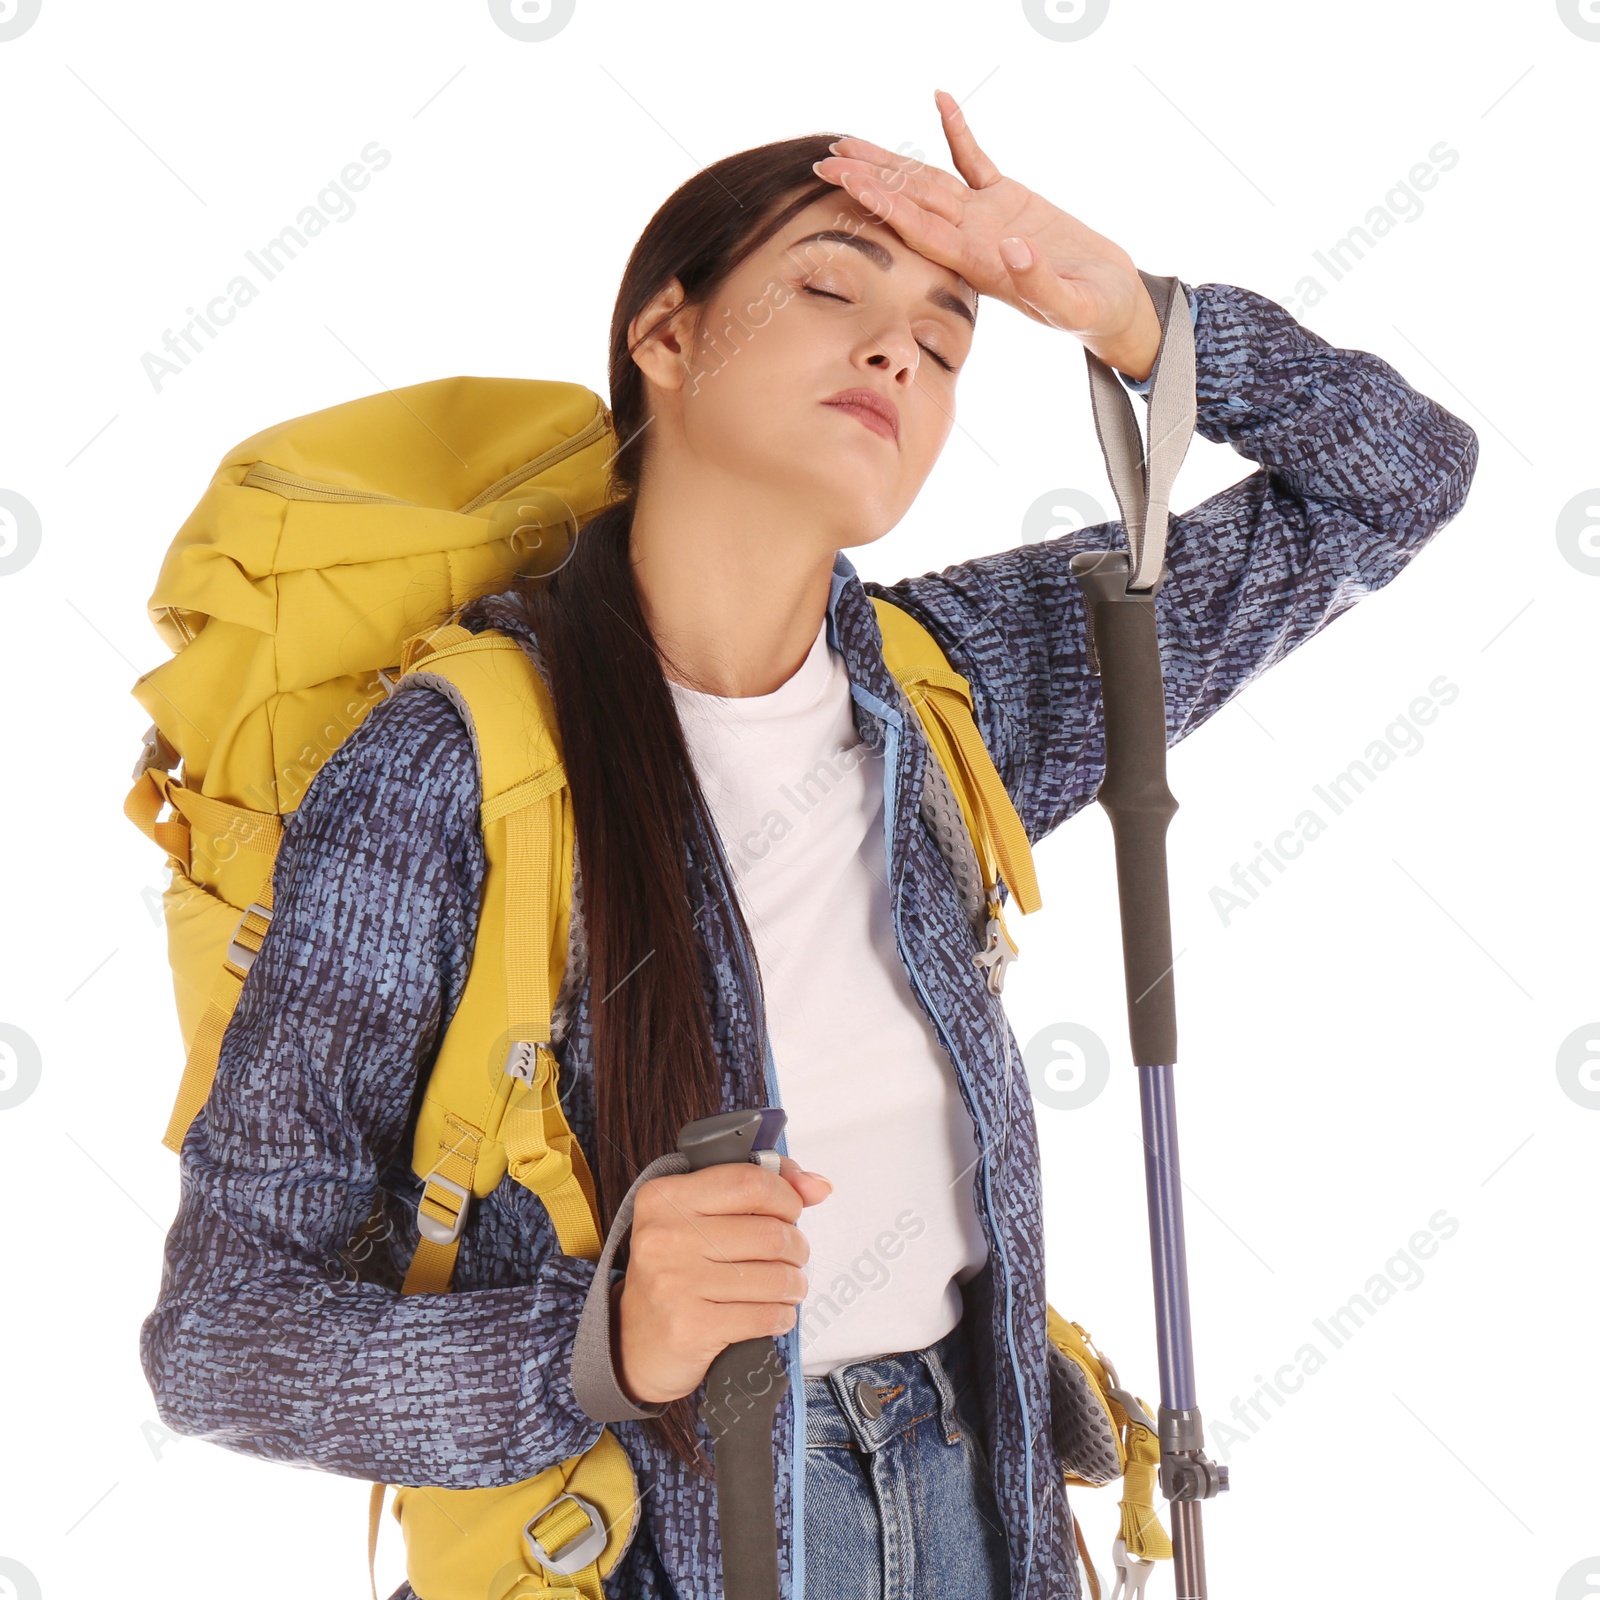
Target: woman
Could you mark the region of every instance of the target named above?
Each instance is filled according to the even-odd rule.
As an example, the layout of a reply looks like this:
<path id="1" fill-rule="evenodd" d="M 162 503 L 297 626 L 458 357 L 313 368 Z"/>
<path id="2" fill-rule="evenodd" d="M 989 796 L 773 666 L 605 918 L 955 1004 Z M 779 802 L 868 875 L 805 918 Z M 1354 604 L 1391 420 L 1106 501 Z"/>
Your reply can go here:
<path id="1" fill-rule="evenodd" d="M 973 685 L 982 734 L 1034 841 L 1091 800 L 1103 766 L 1073 551 L 1121 542 L 1111 527 L 1084 530 L 883 587 L 862 584 L 842 551 L 878 539 L 903 517 L 944 445 L 983 294 L 1077 339 L 1142 393 L 1161 344 L 1157 313 L 1127 252 L 995 169 L 944 94 L 937 97 L 957 177 L 852 138 L 806 137 L 739 153 L 697 174 L 662 205 L 630 257 L 612 323 L 610 379 L 623 501 L 588 524 L 555 578 L 481 599 L 463 620 L 520 638 L 553 687 L 577 826 L 580 908 L 556 1028 L 568 1118 L 596 1168 L 605 1223 L 636 1173 L 695 1116 L 771 1102 L 790 1112 L 783 1171 L 723 1168 L 659 1179 L 642 1190 L 626 1269 L 613 1279 L 616 1381 L 641 1415 L 613 1426 L 636 1465 L 645 1511 L 608 1594 L 708 1597 L 718 1592 L 719 1544 L 690 1400 L 715 1354 L 734 1339 L 779 1334 L 796 1381 L 776 1427 L 777 1518 L 786 1596 L 1055 1596 L 1079 1593 L 1072 1524 L 1049 1426 L 1038 1156 L 1027 1080 L 947 865 L 918 812 L 930 754 L 883 664 L 871 592 L 913 611 Z M 471 1210 L 450 1296 L 397 1293 L 417 1235 L 410 1153 L 416 1090 L 462 991 L 484 875 L 474 752 L 462 719 L 440 694 L 397 692 L 335 753 L 292 818 L 274 873 L 274 918 L 226 1036 L 210 1100 L 185 1139 L 183 1196 L 141 1353 L 164 1423 L 253 1454 L 377 1481 L 463 1488 L 518 1481 L 588 1447 L 597 1430 L 572 1396 L 569 1354 L 594 1265 L 562 1254 L 539 1201 L 511 1182 Z M 1397 573 L 1461 507 L 1476 464 L 1476 435 L 1371 354 L 1334 349 L 1260 294 L 1209 283 L 1186 291 L 1197 349 L 1198 431 L 1260 462 L 1260 470 L 1173 521 L 1157 607 L 1174 743 L 1251 679 Z M 365 1278 L 329 1296 L 320 1263 L 361 1233 Z"/>

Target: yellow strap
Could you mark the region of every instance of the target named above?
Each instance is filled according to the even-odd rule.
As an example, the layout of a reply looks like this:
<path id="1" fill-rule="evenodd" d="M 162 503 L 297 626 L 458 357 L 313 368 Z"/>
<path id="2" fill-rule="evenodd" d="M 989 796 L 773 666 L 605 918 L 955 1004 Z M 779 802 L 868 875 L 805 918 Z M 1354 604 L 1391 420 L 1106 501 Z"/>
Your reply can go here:
<path id="1" fill-rule="evenodd" d="M 274 814 L 256 811 L 196 792 L 165 771 L 150 767 L 135 781 L 124 800 L 124 813 L 145 835 L 178 861 L 187 874 L 194 875 L 192 836 L 196 830 L 211 843 L 214 858 L 223 859 L 222 844 L 227 843 L 227 858 L 242 849 L 274 858 L 283 833 L 281 819 Z M 170 805 L 172 814 L 166 821 L 157 821 L 163 808 Z"/>
<path id="2" fill-rule="evenodd" d="M 439 1155 L 425 1182 L 419 1210 L 431 1220 L 447 1228 L 454 1225 L 466 1200 L 432 1180 L 440 1176 L 470 1194 L 484 1131 L 451 1112 L 446 1117 L 447 1132 L 440 1142 Z M 408 1267 L 401 1293 L 447 1293 L 459 1249 L 459 1238 L 445 1245 L 422 1237 Z"/>
<path id="3" fill-rule="evenodd" d="M 550 980 L 551 940 L 554 923 L 553 884 L 555 837 L 560 821 L 561 792 L 558 786 L 506 813 L 507 853 L 506 924 L 504 947 L 508 1012 L 512 1041 L 549 1043 L 553 1002 Z"/>
<path id="4" fill-rule="evenodd" d="M 581 1600 L 606 1600 L 599 1580 L 597 1563 L 569 1577 L 537 1577 L 531 1574 L 522 1575 L 498 1600 Z"/>
<path id="5" fill-rule="evenodd" d="M 950 666 L 936 640 L 914 617 L 889 601 L 872 598 L 884 642 L 884 660 L 916 710 L 934 754 L 950 780 L 978 857 L 992 914 L 997 910 L 996 883 L 1001 877 L 1025 915 L 1041 904 L 1030 844 L 1018 814 L 984 744 L 975 719 L 970 683 Z"/>
<path id="6" fill-rule="evenodd" d="M 1093 1563 L 1083 1531 L 1078 1519 L 1073 1516 L 1074 1532 L 1078 1550 L 1084 1566 L 1089 1586 L 1091 1600 L 1100 1600 L 1100 1583 L 1097 1571 Z"/>
<path id="7" fill-rule="evenodd" d="M 150 769 L 144 775 L 173 807 L 174 812 L 203 837 L 220 845 L 224 840 L 229 844 L 228 857 L 241 849 L 271 857 L 275 856 L 283 834 L 282 821 L 276 814 L 257 811 L 209 796 L 192 789 L 169 774 Z"/>
<path id="8" fill-rule="evenodd" d="M 581 1149 L 564 1116 L 557 1090 L 558 1064 L 549 1047 L 553 999 L 551 990 L 552 940 L 558 875 L 570 877 L 571 859 L 557 860 L 557 840 L 563 836 L 564 775 L 559 768 L 517 786 L 487 805 L 499 808 L 507 829 L 506 980 L 511 1040 L 534 1046 L 534 1081 L 509 1102 L 500 1129 L 512 1177 L 543 1200 L 565 1253 L 596 1261 L 602 1251 L 593 1179 Z"/>
<path id="9" fill-rule="evenodd" d="M 551 943 L 557 875 L 571 875 L 570 859 L 557 860 L 556 842 L 563 834 L 564 775 L 558 766 L 484 803 L 485 824 L 504 818 L 507 836 L 505 931 L 506 989 L 511 1040 L 531 1046 L 534 1082 L 514 1086 L 496 1134 L 504 1146 L 510 1175 L 544 1202 L 564 1253 L 597 1261 L 602 1248 L 593 1175 L 560 1105 L 557 1061 L 548 1047 L 551 1024 Z M 424 1213 L 449 1228 L 464 1202 L 451 1191 L 430 1181 L 437 1174 L 470 1193 L 484 1131 L 453 1112 L 421 1204 Z M 443 1244 L 422 1238 L 406 1272 L 405 1292 L 448 1293 L 460 1241 Z"/>
<path id="10" fill-rule="evenodd" d="M 964 679 L 950 672 L 962 689 L 925 677 L 905 684 L 906 691 L 924 726 L 935 754 L 951 779 L 959 799 L 964 795 L 971 809 L 968 819 L 984 871 L 986 888 L 992 888 L 997 875 L 1003 878 L 1025 915 L 1039 908 L 1040 896 L 1029 843 L 1023 825 L 986 750 L 976 724 Z"/>
<path id="11" fill-rule="evenodd" d="M 160 774 L 157 781 L 169 801 L 194 830 L 215 841 L 228 841 L 231 854 L 240 848 L 270 857 L 275 856 L 283 834 L 282 822 L 276 814 L 256 811 L 208 796 L 193 790 L 166 774 Z"/>
<path id="12" fill-rule="evenodd" d="M 1123 1476 L 1123 1496 L 1119 1504 L 1121 1516 L 1121 1536 L 1129 1553 L 1148 1561 L 1172 1559 L 1172 1546 L 1154 1508 L 1154 1498 L 1158 1482 L 1159 1442 L 1155 1434 L 1130 1417 L 1127 1432 L 1128 1457 Z"/>
<path id="13" fill-rule="evenodd" d="M 190 832 L 187 820 L 175 809 L 172 817 L 163 822 L 156 821 L 168 801 L 162 780 L 168 780 L 168 775 L 149 768 L 135 781 L 124 802 L 124 813 L 144 834 L 178 862 L 187 875 L 191 869 Z"/>
<path id="14" fill-rule="evenodd" d="M 570 1575 L 554 1574 L 540 1564 L 542 1574 L 525 1576 L 509 1593 L 519 1600 L 532 1600 L 536 1597 L 561 1596 L 568 1600 L 580 1595 L 585 1600 L 604 1600 L 596 1562 Z M 586 1534 L 591 1526 L 588 1515 L 570 1500 L 562 1500 L 533 1520 L 534 1534 L 546 1551 L 559 1558 L 561 1547 L 571 1539 Z"/>
<path id="15" fill-rule="evenodd" d="M 459 1247 L 459 1240 L 445 1246 L 426 1239 L 421 1239 L 409 1265 L 403 1287 L 405 1293 L 444 1293 L 448 1292 Z"/>
<path id="16" fill-rule="evenodd" d="M 517 785 L 483 804 L 480 809 L 482 821 L 485 825 L 544 799 L 565 787 L 566 781 L 564 767 L 559 764 Z"/>
<path id="17" fill-rule="evenodd" d="M 409 670 L 418 661 L 461 643 L 469 641 L 477 637 L 472 631 L 454 622 L 448 622 L 410 636 L 403 643 L 400 664 L 401 673 Z"/>
<path id="18" fill-rule="evenodd" d="M 500 1129 L 513 1179 L 540 1197 L 548 1211 L 565 1254 L 597 1261 L 602 1249 L 592 1177 L 580 1147 L 561 1110 L 557 1086 L 558 1065 L 553 1054 L 544 1045 L 535 1046 L 536 1068 L 534 1085 L 508 1106 Z"/>
<path id="19" fill-rule="evenodd" d="M 179 1154 L 189 1126 L 208 1098 L 212 1088 L 224 1034 L 236 1008 L 246 973 L 225 956 L 215 980 L 211 1000 L 191 1041 L 177 1095 L 162 1142 L 169 1149 Z M 244 914 L 234 936 L 240 947 L 254 956 L 259 951 L 269 922 L 251 909 Z M 272 869 L 270 865 L 255 903 L 270 914 L 273 894 Z"/>

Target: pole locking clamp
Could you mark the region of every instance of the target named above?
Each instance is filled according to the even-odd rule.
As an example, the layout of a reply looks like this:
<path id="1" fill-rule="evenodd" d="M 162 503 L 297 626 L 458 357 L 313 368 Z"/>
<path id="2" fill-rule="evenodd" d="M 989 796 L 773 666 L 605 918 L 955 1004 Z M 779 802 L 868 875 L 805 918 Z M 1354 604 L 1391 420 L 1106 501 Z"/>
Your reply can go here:
<path id="1" fill-rule="evenodd" d="M 1197 1407 L 1179 1411 L 1161 1407 L 1159 1411 L 1158 1435 L 1160 1447 L 1159 1481 L 1163 1495 L 1170 1501 L 1211 1499 L 1229 1487 L 1228 1468 L 1210 1460 L 1204 1451 L 1201 1413 Z"/>

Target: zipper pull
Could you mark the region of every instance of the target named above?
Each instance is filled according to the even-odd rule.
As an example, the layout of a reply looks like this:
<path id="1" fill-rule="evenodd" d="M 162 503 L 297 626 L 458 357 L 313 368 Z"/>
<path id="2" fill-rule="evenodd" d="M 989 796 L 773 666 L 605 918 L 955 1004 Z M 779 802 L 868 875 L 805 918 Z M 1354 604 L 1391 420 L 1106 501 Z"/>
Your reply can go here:
<path id="1" fill-rule="evenodd" d="M 975 965 L 985 970 L 987 986 L 991 993 L 998 995 L 1002 992 L 1006 967 L 1019 955 L 1019 948 L 1006 929 L 998 898 L 991 898 L 988 906 L 987 941 L 984 949 L 973 957 Z"/>

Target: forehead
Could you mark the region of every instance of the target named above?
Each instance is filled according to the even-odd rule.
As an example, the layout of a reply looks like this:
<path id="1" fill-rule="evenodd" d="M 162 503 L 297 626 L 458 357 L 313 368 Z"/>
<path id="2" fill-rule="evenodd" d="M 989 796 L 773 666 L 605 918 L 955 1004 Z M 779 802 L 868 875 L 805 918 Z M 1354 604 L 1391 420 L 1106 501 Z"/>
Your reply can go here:
<path id="1" fill-rule="evenodd" d="M 910 248 L 894 229 L 864 213 L 842 190 L 837 199 L 825 196 L 800 212 L 772 237 L 771 248 L 804 260 L 820 262 L 844 250 L 884 273 L 913 269 L 931 273 L 935 294 L 942 300 L 946 294 L 959 302 L 969 320 L 978 296 L 963 276 Z"/>

